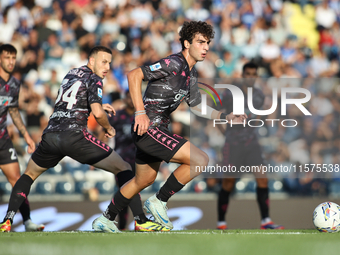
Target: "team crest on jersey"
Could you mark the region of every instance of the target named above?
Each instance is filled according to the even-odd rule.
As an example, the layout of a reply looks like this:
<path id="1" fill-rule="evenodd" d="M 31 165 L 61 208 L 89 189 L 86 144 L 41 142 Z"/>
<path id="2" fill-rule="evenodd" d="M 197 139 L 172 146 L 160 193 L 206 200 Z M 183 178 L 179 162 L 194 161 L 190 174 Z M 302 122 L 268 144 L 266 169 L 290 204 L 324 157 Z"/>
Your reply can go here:
<path id="1" fill-rule="evenodd" d="M 101 99 L 102 97 L 102 89 L 98 88 L 98 95 Z"/>
<path id="2" fill-rule="evenodd" d="M 149 66 L 151 71 L 155 71 L 159 69 L 161 69 L 161 65 L 159 62 L 153 65 Z"/>

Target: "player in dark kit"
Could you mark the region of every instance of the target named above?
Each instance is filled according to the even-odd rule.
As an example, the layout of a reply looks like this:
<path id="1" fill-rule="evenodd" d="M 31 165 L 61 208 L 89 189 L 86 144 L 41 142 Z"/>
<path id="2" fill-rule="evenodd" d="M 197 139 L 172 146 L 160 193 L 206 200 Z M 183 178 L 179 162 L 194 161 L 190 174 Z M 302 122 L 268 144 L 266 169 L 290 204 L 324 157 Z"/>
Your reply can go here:
<path id="1" fill-rule="evenodd" d="M 189 182 L 201 172 L 195 172 L 195 166 L 206 166 L 208 162 L 208 156 L 201 150 L 182 137 L 172 133 L 167 128 L 170 121 L 170 115 L 184 99 L 193 112 L 201 116 L 201 97 L 197 83 L 197 72 L 194 66 L 198 61 L 203 61 L 209 49 L 210 40 L 214 35 L 213 27 L 204 22 L 191 21 L 184 23 L 180 32 L 182 47 L 182 52 L 168 56 L 149 66 L 142 66 L 131 71 L 128 75 L 129 88 L 135 108 L 135 122 L 132 126 L 132 137 L 137 148 L 136 157 L 136 176 L 116 193 L 105 214 L 110 220 L 114 220 L 117 214 L 128 205 L 131 199 L 143 189 L 154 182 L 160 165 L 162 161 L 179 163 L 180 165 L 169 177 L 160 191 L 145 202 L 144 208 L 154 216 L 155 221 L 172 230 L 173 226 L 166 213 L 166 204 L 169 198 L 185 186 Z M 232 114 L 228 116 L 218 111 L 208 108 L 206 118 L 224 118 L 243 121 L 244 115 L 237 117 Z M 141 88 L 142 80 L 149 81 L 143 99 Z"/>
<path id="2" fill-rule="evenodd" d="M 12 45 L 6 44 L 0 45 L 0 168 L 12 186 L 12 188 L 20 177 L 20 170 L 16 152 L 8 133 L 6 125 L 7 123 L 7 111 L 10 114 L 13 122 L 23 136 L 28 146 L 28 153 L 32 153 L 35 149 L 35 144 L 28 133 L 19 113 L 18 106 L 18 101 L 20 86 L 20 82 L 11 75 L 15 67 L 17 50 Z M 33 223 L 30 218 L 30 205 L 26 197 L 24 201 L 18 209 L 21 212 L 26 231 L 42 231 L 45 225 Z"/>
<path id="3" fill-rule="evenodd" d="M 226 139 L 223 151 L 223 166 L 236 166 L 238 170 L 242 166 L 259 166 L 263 165 L 262 150 L 258 142 L 256 131 L 253 127 L 240 125 L 235 125 L 231 126 L 228 126 L 225 133 Z M 283 226 L 277 225 L 273 223 L 269 216 L 269 197 L 268 180 L 264 174 L 259 173 L 255 175 L 257 184 L 257 199 L 261 215 L 261 229 L 284 229 Z M 218 196 L 218 219 L 217 228 L 222 230 L 227 229 L 227 224 L 225 220 L 225 216 L 229 203 L 229 197 L 234 187 L 236 179 L 234 178 L 224 178 L 222 181 L 222 186 Z M 254 85 L 257 74 L 257 65 L 251 62 L 250 62 L 243 65 L 242 79 L 242 86 L 241 88 L 246 97 L 245 100 L 245 111 L 249 118 L 252 116 L 248 108 L 247 99 L 247 88 Z M 257 88 L 253 88 L 253 105 L 255 109 L 260 109 L 263 105 L 265 96 L 261 90 Z M 226 106 L 227 112 L 233 112 L 233 98 L 230 91 L 227 89 L 223 95 L 223 99 L 222 105 Z"/>
<path id="4" fill-rule="evenodd" d="M 117 177 L 119 186 L 123 185 L 133 177 L 130 165 L 126 162 L 114 151 L 108 146 L 94 137 L 86 131 L 88 115 L 92 112 L 96 120 L 105 130 L 107 137 L 112 138 L 115 134 L 114 128 L 110 125 L 105 111 L 110 113 L 114 113 L 114 109 L 108 104 L 102 105 L 102 94 L 103 84 L 102 79 L 104 79 L 109 70 L 112 57 L 111 49 L 101 46 L 96 46 L 90 51 L 88 65 L 70 70 L 63 80 L 59 90 L 55 105 L 54 111 L 50 118 L 47 128 L 43 132 L 42 140 L 37 149 L 32 155 L 25 172 L 16 183 L 12 191 L 7 212 L 3 222 L 0 226 L 1 232 L 6 232 L 10 231 L 13 218 L 17 210 L 28 195 L 32 184 L 35 179 L 49 168 L 54 167 L 63 157 L 68 156 L 78 161 L 83 164 L 88 164 L 108 171 L 114 173 Z M 154 230 L 167 230 L 159 224 L 147 220 L 143 212 L 140 199 L 136 196 L 130 205 L 136 220 L 141 229 L 145 227 L 147 231 Z M 120 232 L 114 223 L 108 220 L 103 216 L 93 223 L 94 230 L 108 232 Z"/>
<path id="5" fill-rule="evenodd" d="M 136 148 L 133 142 L 131 135 L 131 125 L 134 119 L 134 113 L 135 109 L 132 102 L 131 96 L 129 90 L 125 94 L 124 102 L 125 104 L 124 108 L 116 112 L 116 115 L 110 117 L 109 120 L 110 124 L 115 127 L 116 132 L 115 141 L 115 145 L 114 149 L 122 158 L 122 159 L 130 164 L 134 173 L 135 173 L 135 152 Z M 118 214 L 119 218 L 118 225 L 119 229 L 125 229 L 127 222 L 128 212 L 128 208 L 126 207 Z M 139 226 L 135 226 L 135 228 Z"/>

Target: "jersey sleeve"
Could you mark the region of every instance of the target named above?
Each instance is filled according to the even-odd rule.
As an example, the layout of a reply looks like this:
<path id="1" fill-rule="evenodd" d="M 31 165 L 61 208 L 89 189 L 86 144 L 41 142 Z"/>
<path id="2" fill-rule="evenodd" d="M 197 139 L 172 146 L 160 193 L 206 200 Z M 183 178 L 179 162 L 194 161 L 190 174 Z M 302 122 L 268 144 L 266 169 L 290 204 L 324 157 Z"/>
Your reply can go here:
<path id="1" fill-rule="evenodd" d="M 11 83 L 10 90 L 10 95 L 12 98 L 12 99 L 8 105 L 8 107 L 19 107 L 19 103 L 18 103 L 20 87 L 20 82 L 18 81 L 15 82 L 14 81 L 12 85 Z"/>
<path id="2" fill-rule="evenodd" d="M 160 60 L 150 65 L 141 66 L 141 69 L 144 75 L 144 81 L 149 81 L 156 80 L 171 76 L 177 75 L 181 70 L 183 63 L 178 57 L 168 57 Z"/>
<path id="3" fill-rule="evenodd" d="M 102 80 L 97 77 L 92 77 L 89 82 L 88 87 L 88 101 L 89 105 L 96 103 L 102 104 L 103 88 L 103 84 Z"/>
<path id="4" fill-rule="evenodd" d="M 189 92 L 186 97 L 185 99 L 189 107 L 194 107 L 201 103 L 201 94 L 199 91 L 197 80 L 197 74 L 195 74 L 195 76 L 191 78 L 190 83 L 190 88 Z"/>

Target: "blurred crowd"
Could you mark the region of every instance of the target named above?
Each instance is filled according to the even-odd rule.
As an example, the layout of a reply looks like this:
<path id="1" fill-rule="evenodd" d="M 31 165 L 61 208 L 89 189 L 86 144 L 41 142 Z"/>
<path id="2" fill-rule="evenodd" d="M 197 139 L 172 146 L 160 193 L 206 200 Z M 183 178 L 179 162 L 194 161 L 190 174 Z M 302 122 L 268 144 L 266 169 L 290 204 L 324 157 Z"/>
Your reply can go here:
<path id="1" fill-rule="evenodd" d="M 181 51 L 178 32 L 184 20 L 203 20 L 213 25 L 216 33 L 205 61 L 196 65 L 200 78 L 240 78 L 243 64 L 251 60 L 259 65 L 259 76 L 264 79 L 257 85 L 265 92 L 266 98 L 264 109 L 271 107 L 271 87 L 303 87 L 312 92 L 312 99 L 307 106 L 313 117 L 304 117 L 298 109 L 293 107 L 289 108 L 286 119 L 298 119 L 299 125 L 295 128 L 285 128 L 280 125 L 273 127 L 265 126 L 259 129 L 260 140 L 264 150 L 267 161 L 274 164 L 299 163 L 340 163 L 340 89 L 339 84 L 340 70 L 339 66 L 340 50 L 340 2 L 336 0 L 309 1 L 257 0 L 138 0 L 0 0 L 0 43 L 11 43 L 18 49 L 17 67 L 13 75 L 22 81 L 20 100 L 21 111 L 25 118 L 28 129 L 37 143 L 52 111 L 61 80 L 70 68 L 87 64 L 88 51 L 95 45 L 105 45 L 113 50 L 112 70 L 104 81 L 103 103 L 112 103 L 118 110 L 122 105 L 122 99 L 128 87 L 126 73 L 136 67 L 152 63 L 165 56 Z M 284 190 L 293 194 L 327 194 L 332 193 L 330 181 L 308 173 L 297 180 L 291 176 L 278 176 L 283 182 Z M 172 130 L 185 136 L 190 136 L 190 114 L 186 105 L 181 105 L 180 109 L 173 114 Z M 209 126 L 205 132 L 207 139 L 201 146 L 208 148 L 223 146 L 223 137 L 209 139 Z M 18 152 L 27 158 L 19 135 L 10 124 L 13 140 L 16 144 Z M 212 161 L 220 160 L 218 155 L 211 154 Z M 74 168 L 83 168 L 85 172 L 90 168 L 75 165 Z M 338 177 L 332 175 L 332 183 L 336 183 Z M 165 172 L 171 171 L 171 167 L 165 166 Z M 67 167 L 72 169 L 73 161 Z M 208 189 L 214 186 L 208 182 Z"/>

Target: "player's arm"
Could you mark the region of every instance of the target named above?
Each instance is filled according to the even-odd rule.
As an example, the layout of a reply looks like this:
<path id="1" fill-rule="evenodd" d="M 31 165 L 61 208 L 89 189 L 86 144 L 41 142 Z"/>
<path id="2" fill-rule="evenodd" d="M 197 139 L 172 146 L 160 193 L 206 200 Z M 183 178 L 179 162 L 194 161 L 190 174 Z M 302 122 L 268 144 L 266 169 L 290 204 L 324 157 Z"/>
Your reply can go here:
<path id="1" fill-rule="evenodd" d="M 25 126 L 22 120 L 21 116 L 19 112 L 18 107 L 9 107 L 8 110 L 14 124 L 20 132 L 24 138 L 28 146 L 28 153 L 33 153 L 35 149 L 35 144 L 34 142 L 27 131 Z"/>
<path id="2" fill-rule="evenodd" d="M 150 121 L 145 111 L 142 95 L 142 80 L 144 79 L 144 75 L 142 69 L 138 67 L 127 74 L 128 81 L 130 94 L 133 102 L 133 104 L 136 110 L 134 129 L 134 132 L 136 132 L 138 126 L 138 135 L 143 135 L 147 130 L 149 126 Z"/>
<path id="3" fill-rule="evenodd" d="M 93 103 L 89 106 L 91 106 L 91 110 L 93 115 L 98 123 L 100 125 L 104 128 L 107 137 L 111 138 L 115 136 L 115 130 L 110 124 L 105 111 L 100 103 Z"/>
<path id="4" fill-rule="evenodd" d="M 208 119 L 225 119 L 229 122 L 232 121 L 234 125 L 235 124 L 242 123 L 247 117 L 247 115 L 246 114 L 238 115 L 234 115 L 233 112 L 227 115 L 227 114 L 221 112 L 214 109 L 209 106 L 206 106 L 206 114 L 202 114 L 202 107 L 201 103 L 193 107 L 190 107 L 190 109 L 195 115 Z"/>

